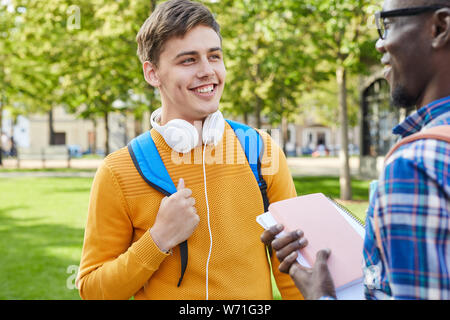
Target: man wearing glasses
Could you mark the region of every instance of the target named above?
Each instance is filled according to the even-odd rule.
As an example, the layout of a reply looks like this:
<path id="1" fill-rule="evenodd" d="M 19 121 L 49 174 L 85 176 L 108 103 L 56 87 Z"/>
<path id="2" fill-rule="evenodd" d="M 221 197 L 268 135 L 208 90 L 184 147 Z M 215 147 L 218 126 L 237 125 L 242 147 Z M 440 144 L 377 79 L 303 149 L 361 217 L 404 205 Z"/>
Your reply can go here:
<path id="1" fill-rule="evenodd" d="M 369 299 L 450 299 L 450 144 L 444 140 L 429 138 L 413 141 L 403 145 L 389 156 L 373 194 L 367 214 L 364 247 L 365 296 Z M 416 106 L 418 110 L 393 129 L 393 133 L 405 138 L 417 132 L 439 128 L 441 133 L 450 129 L 450 0 L 385 0 L 384 11 L 375 14 L 380 39 L 376 42 L 376 49 L 383 54 L 382 62 L 385 66 L 385 76 L 391 87 L 391 95 L 394 106 Z M 272 242 L 278 231 L 274 228 L 262 234 L 262 242 L 271 243 L 281 263 L 280 271 L 289 273 L 306 299 L 335 298 L 335 288 L 327 266 L 327 260 L 330 255 L 328 250 L 318 251 L 315 265 L 310 270 L 296 263 L 297 251 L 295 232 Z"/>

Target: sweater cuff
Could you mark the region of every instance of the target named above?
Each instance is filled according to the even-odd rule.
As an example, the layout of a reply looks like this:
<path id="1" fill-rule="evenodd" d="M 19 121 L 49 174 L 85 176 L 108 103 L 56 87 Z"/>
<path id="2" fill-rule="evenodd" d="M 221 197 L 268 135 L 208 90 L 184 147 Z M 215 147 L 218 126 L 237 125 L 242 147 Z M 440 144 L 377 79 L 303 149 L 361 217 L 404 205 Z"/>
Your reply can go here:
<path id="1" fill-rule="evenodd" d="M 148 269 L 153 270 L 157 270 L 162 261 L 171 254 L 169 253 L 165 253 L 160 250 L 154 242 L 149 232 L 147 230 L 141 238 L 132 245 L 131 251 L 144 266 Z"/>

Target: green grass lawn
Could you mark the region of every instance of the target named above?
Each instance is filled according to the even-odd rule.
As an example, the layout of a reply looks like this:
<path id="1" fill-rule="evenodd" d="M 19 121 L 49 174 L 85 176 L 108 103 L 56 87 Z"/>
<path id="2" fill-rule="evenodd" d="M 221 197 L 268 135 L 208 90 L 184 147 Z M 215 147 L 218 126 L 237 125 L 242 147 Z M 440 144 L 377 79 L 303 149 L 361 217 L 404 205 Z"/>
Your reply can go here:
<path id="1" fill-rule="evenodd" d="M 320 192 L 334 199 L 339 203 L 347 208 L 359 218 L 363 221 L 365 221 L 366 211 L 368 207 L 368 192 L 370 180 L 359 180 L 353 179 L 351 183 L 352 186 L 353 200 L 349 201 L 344 201 L 339 199 L 340 195 L 339 178 L 335 177 L 327 177 L 295 177 L 294 181 L 298 196 L 300 195 Z"/>
<path id="2" fill-rule="evenodd" d="M 84 225 L 86 220 L 90 186 L 93 179 L 87 178 L 18 178 L 12 179 L 0 178 L 0 273 L 2 277 L 0 284 L 0 299 L 79 299 L 78 291 L 73 289 L 75 270 L 79 263 L 84 233 Z"/>
<path id="3" fill-rule="evenodd" d="M 0 272 L 2 280 L 0 284 L 0 299 L 79 299 L 78 291 L 74 288 L 75 272 L 80 260 L 90 189 L 92 178 L 0 178 Z M 298 194 L 321 192 L 334 198 L 339 197 L 339 182 L 337 178 L 327 177 L 303 177 L 294 179 Z M 367 197 L 368 181 L 353 181 L 353 188 L 355 201 L 343 203 L 351 210 L 363 218 L 367 205 Z"/>

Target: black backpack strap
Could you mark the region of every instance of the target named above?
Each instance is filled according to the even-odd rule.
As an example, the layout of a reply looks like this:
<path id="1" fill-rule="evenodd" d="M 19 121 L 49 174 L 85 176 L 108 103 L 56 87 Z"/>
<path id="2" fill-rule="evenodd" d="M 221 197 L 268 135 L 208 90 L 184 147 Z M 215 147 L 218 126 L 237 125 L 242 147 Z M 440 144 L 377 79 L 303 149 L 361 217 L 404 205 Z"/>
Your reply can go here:
<path id="1" fill-rule="evenodd" d="M 180 287 L 182 281 L 184 276 L 188 261 L 188 249 L 187 240 L 185 240 L 185 241 L 179 244 L 180 253 L 181 265 L 181 274 L 178 282 L 177 287 Z"/>
<path id="2" fill-rule="evenodd" d="M 258 184 L 259 184 L 260 191 L 263 199 L 264 208 L 264 212 L 267 212 L 270 204 L 269 201 L 267 194 L 267 184 L 263 178 L 262 179 L 261 168 L 261 163 L 259 159 L 258 162 L 258 169 L 260 180 Z M 271 245 L 267 245 L 267 249 L 268 251 L 269 257 L 272 257 L 273 251 Z"/>
<path id="3" fill-rule="evenodd" d="M 263 201 L 264 208 L 264 212 L 267 212 L 270 203 L 267 195 L 267 184 L 263 177 L 261 173 L 261 159 L 258 159 L 258 169 L 259 179 L 258 183 L 262 197 Z"/>

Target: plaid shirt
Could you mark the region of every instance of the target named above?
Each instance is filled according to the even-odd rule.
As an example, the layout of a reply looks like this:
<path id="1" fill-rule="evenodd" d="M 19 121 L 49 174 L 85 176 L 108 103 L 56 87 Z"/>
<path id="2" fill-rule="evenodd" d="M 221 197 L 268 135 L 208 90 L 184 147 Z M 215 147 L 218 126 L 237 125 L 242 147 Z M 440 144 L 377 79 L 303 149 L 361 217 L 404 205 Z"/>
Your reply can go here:
<path id="1" fill-rule="evenodd" d="M 366 235 L 364 243 L 364 273 L 365 294 L 367 299 L 450 299 L 450 143 L 433 139 L 425 139 L 411 142 L 402 146 L 389 158 L 374 190 L 367 213 L 366 224 Z M 436 101 L 422 108 L 407 118 L 392 131 L 404 138 L 425 128 L 441 125 L 450 125 L 450 96 Z M 378 216 L 378 222 L 383 250 L 386 256 L 382 256 L 377 246 L 376 237 L 374 230 L 374 215 Z"/>

